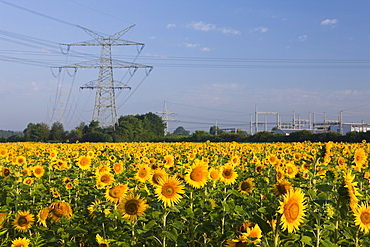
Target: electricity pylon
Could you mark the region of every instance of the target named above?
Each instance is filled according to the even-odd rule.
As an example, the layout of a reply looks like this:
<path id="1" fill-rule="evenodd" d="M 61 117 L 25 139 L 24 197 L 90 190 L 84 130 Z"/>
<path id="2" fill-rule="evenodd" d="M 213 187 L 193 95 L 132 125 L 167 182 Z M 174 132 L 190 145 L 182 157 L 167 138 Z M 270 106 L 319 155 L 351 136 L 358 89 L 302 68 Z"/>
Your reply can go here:
<path id="1" fill-rule="evenodd" d="M 61 68 L 98 68 L 99 72 L 98 79 L 91 81 L 80 87 L 82 89 L 96 89 L 95 103 L 92 120 L 97 121 L 103 127 L 107 127 L 111 126 L 115 129 L 115 124 L 118 122 L 116 104 L 115 89 L 132 89 L 128 86 L 120 81 L 115 81 L 113 78 L 113 69 L 120 68 L 133 68 L 135 72 L 139 68 L 147 68 L 152 69 L 152 66 L 143 65 L 135 63 L 130 63 L 112 59 L 111 50 L 111 46 L 134 45 L 142 46 L 139 52 L 145 47 L 143 43 L 122 40 L 118 39 L 136 25 L 133 25 L 107 37 L 104 37 L 90 30 L 80 26 L 78 26 L 95 39 L 92 41 L 87 41 L 71 44 L 64 44 L 68 46 L 101 46 L 101 54 L 100 59 L 93 60 L 81 63 L 60 67 Z"/>
<path id="2" fill-rule="evenodd" d="M 159 114 L 162 114 L 162 121 L 165 122 L 165 128 L 164 133 L 166 136 L 169 132 L 168 131 L 168 122 L 171 121 L 175 121 L 175 120 L 168 117 L 168 115 L 169 115 L 174 113 L 167 111 L 166 104 L 166 102 L 164 102 L 164 104 L 163 111 L 156 112 Z"/>

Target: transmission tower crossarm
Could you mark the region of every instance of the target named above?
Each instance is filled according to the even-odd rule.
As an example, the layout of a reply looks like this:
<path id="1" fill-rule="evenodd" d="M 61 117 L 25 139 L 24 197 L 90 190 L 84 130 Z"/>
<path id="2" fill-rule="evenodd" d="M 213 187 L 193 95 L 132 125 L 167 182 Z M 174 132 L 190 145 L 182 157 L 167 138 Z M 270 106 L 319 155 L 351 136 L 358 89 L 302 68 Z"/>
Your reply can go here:
<path id="1" fill-rule="evenodd" d="M 153 66 L 151 66 L 135 63 L 126 62 L 112 59 L 112 64 L 110 65 L 104 65 L 105 68 L 114 68 L 112 69 L 119 68 L 153 68 Z M 95 60 L 88 61 L 86 62 L 69 65 L 58 67 L 51 67 L 54 68 L 100 68 L 102 67 L 101 62 L 101 60 L 97 59 Z"/>
<path id="2" fill-rule="evenodd" d="M 74 46 L 98 46 L 105 45 L 114 46 L 129 45 L 133 45 L 144 46 L 145 44 L 143 43 L 130 41 L 124 40 L 105 40 L 105 43 L 94 40 L 87 40 L 89 41 L 84 41 L 76 43 L 68 44 L 62 43 L 59 45 Z"/>
<path id="3" fill-rule="evenodd" d="M 103 88 L 116 89 L 131 89 L 131 87 L 119 81 L 115 81 L 115 79 L 112 84 L 112 86 L 106 86 Z M 100 87 L 100 81 L 98 80 L 93 80 L 80 87 L 80 89 L 95 89 Z"/>

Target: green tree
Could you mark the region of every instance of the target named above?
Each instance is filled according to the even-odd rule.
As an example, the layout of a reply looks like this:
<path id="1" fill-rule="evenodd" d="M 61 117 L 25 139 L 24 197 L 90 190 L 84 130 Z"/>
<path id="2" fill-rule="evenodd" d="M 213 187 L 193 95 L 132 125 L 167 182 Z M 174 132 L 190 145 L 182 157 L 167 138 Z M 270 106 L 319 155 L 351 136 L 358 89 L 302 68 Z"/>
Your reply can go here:
<path id="1" fill-rule="evenodd" d="M 50 138 L 48 139 L 55 141 L 61 141 L 65 139 L 66 133 L 64 129 L 64 127 L 62 123 L 58 122 L 54 122 L 50 130 Z"/>
<path id="2" fill-rule="evenodd" d="M 99 122 L 97 121 L 92 120 L 88 126 L 85 125 L 83 128 L 83 134 L 82 141 L 89 142 L 112 142 L 113 140 L 113 138 L 111 134 L 110 134 L 104 129 L 100 127 L 99 126 Z"/>
<path id="3" fill-rule="evenodd" d="M 214 126 L 210 127 L 210 129 L 209 133 L 212 135 L 218 135 L 224 132 L 225 131 L 220 130 L 218 126 Z"/>
<path id="4" fill-rule="evenodd" d="M 34 142 L 41 141 L 47 141 L 50 135 L 50 130 L 48 125 L 44 123 L 30 123 L 26 126 L 28 127 L 23 131 L 24 135 L 26 141 L 36 141 Z"/>
<path id="5" fill-rule="evenodd" d="M 174 131 L 173 134 L 174 135 L 184 136 L 188 136 L 190 135 L 190 131 L 184 130 L 186 129 L 182 126 L 177 127 Z"/>

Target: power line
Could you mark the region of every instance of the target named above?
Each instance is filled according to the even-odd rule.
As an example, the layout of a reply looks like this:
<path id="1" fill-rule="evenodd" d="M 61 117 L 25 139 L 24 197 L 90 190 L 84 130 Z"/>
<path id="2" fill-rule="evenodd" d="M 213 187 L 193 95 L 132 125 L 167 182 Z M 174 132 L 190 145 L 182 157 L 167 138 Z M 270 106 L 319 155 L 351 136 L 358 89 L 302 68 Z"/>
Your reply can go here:
<path id="1" fill-rule="evenodd" d="M 65 24 L 71 26 L 76 27 L 77 25 L 60 19 L 44 14 L 27 8 L 11 3 L 8 2 L 3 0 L 0 0 L 0 3 L 2 3 L 15 8 L 31 13 L 48 19 Z"/>

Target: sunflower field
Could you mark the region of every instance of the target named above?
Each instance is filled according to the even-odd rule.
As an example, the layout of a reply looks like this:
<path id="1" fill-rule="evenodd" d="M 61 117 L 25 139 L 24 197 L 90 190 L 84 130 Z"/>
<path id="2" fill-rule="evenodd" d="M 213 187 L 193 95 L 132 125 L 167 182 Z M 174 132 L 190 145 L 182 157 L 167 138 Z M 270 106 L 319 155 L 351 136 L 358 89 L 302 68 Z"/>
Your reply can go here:
<path id="1" fill-rule="evenodd" d="M 206 142 L 202 143 L 77 143 L 71 144 L 57 143 L 53 144 L 39 143 L 0 143 L 0 246 L 202 246 L 369 246 L 370 240 L 369 234 L 370 226 L 369 186 L 370 170 L 368 166 L 370 145 L 365 142 L 353 144 L 328 142 L 324 143 L 219 143 Z"/>

